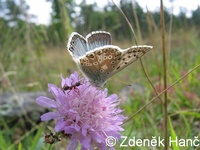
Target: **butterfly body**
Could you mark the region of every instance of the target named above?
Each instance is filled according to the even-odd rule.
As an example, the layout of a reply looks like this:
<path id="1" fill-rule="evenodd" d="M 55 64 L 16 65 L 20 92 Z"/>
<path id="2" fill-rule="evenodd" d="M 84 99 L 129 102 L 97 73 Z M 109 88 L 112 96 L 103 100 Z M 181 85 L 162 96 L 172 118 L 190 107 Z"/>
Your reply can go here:
<path id="1" fill-rule="evenodd" d="M 111 38 L 110 33 L 103 31 L 97 31 L 91 33 L 86 36 L 86 39 L 77 33 L 73 32 L 69 39 L 69 41 L 67 47 L 74 60 L 77 64 L 79 68 L 82 72 L 89 80 L 92 84 L 98 87 L 103 87 L 107 80 L 115 74 L 125 68 L 133 62 L 142 56 L 153 47 L 151 46 L 146 45 L 134 46 L 126 49 L 122 49 L 117 46 L 111 45 Z"/>

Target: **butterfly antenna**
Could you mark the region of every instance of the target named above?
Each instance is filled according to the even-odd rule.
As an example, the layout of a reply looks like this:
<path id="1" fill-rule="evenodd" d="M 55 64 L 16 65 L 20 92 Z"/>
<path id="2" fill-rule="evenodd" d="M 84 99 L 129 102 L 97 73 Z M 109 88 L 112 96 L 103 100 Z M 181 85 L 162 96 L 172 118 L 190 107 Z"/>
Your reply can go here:
<path id="1" fill-rule="evenodd" d="M 121 81 L 115 80 L 112 79 L 112 81 L 116 82 L 118 84 L 122 84 L 128 86 L 133 86 L 131 84 L 127 84 L 127 83 Z"/>

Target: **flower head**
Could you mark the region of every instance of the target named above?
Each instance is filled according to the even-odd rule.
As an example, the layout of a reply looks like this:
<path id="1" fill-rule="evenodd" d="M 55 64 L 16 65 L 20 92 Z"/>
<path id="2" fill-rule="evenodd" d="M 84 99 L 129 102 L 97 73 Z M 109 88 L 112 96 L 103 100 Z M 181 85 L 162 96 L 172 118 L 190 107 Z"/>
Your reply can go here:
<path id="1" fill-rule="evenodd" d="M 89 82 L 85 79 L 80 79 L 75 71 L 70 77 L 65 79 L 62 77 L 62 81 L 61 83 L 62 89 L 52 84 L 48 85 L 50 92 L 55 96 L 55 100 L 45 97 L 41 96 L 36 99 L 37 103 L 42 106 L 55 109 L 55 111 L 49 112 L 42 115 L 41 118 L 42 121 L 47 121 L 52 119 L 56 119 L 55 132 L 63 132 L 66 134 L 70 135 L 70 142 L 68 146 L 68 149 L 72 150 L 76 149 L 78 143 L 82 144 L 82 149 L 92 149 L 96 147 L 102 150 L 106 149 L 106 139 L 108 136 L 112 136 L 118 139 L 122 136 L 119 132 L 124 130 L 121 126 L 125 118 L 124 116 L 120 114 L 123 111 L 117 107 L 120 103 L 116 94 L 111 95 L 107 97 L 107 89 L 103 90 L 98 89 L 89 84 Z"/>

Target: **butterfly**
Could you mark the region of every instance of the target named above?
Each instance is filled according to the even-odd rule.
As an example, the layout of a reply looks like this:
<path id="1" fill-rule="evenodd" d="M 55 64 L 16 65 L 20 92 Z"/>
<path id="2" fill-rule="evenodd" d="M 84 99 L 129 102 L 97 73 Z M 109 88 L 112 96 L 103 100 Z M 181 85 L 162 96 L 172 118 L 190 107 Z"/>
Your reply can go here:
<path id="1" fill-rule="evenodd" d="M 128 66 L 136 60 L 141 57 L 151 49 L 153 48 L 153 46 L 145 45 L 143 45 L 133 46 L 126 49 L 122 49 L 117 46 L 113 45 L 111 45 L 111 35 L 109 32 L 101 31 L 94 31 L 90 33 L 85 38 L 81 35 L 75 32 L 72 33 L 69 38 L 67 46 L 67 49 L 72 56 L 75 62 L 85 77 L 89 79 L 90 83 L 97 87 L 103 87 L 108 79 L 114 75 Z"/>

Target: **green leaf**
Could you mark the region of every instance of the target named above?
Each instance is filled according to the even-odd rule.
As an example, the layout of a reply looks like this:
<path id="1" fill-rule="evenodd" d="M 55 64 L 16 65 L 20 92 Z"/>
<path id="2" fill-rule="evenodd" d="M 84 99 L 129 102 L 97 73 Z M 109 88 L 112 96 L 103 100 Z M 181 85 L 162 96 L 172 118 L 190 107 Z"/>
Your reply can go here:
<path id="1" fill-rule="evenodd" d="M 181 111 L 183 112 L 178 112 L 179 114 L 183 114 L 195 117 L 196 118 L 200 118 L 200 113 L 198 112 L 193 112 Z"/>
<path id="2" fill-rule="evenodd" d="M 41 146 L 40 142 L 41 144 L 40 140 L 41 142 L 40 138 L 41 140 L 41 135 L 44 130 L 44 129 L 41 125 L 37 132 L 31 143 L 32 143 L 31 148 L 31 150 L 41 149 L 42 144 Z"/>
<path id="3" fill-rule="evenodd" d="M 2 134 L 2 132 L 0 132 L 0 141 L 1 145 L 0 143 L 0 149 L 3 149 L 1 150 L 6 149 L 7 149 L 8 145 L 7 146 L 8 142 L 7 144 L 5 138 Z"/>
<path id="4" fill-rule="evenodd" d="M 21 141 L 18 145 L 18 150 L 22 150 L 22 146 Z"/>
<path id="5" fill-rule="evenodd" d="M 177 136 L 174 130 L 172 125 L 171 120 L 172 119 L 168 118 L 169 122 L 169 126 L 171 135 L 171 140 L 174 140 L 172 141 L 176 140 Z M 172 144 L 173 150 L 180 150 L 179 146 L 174 142 L 172 142 Z"/>

